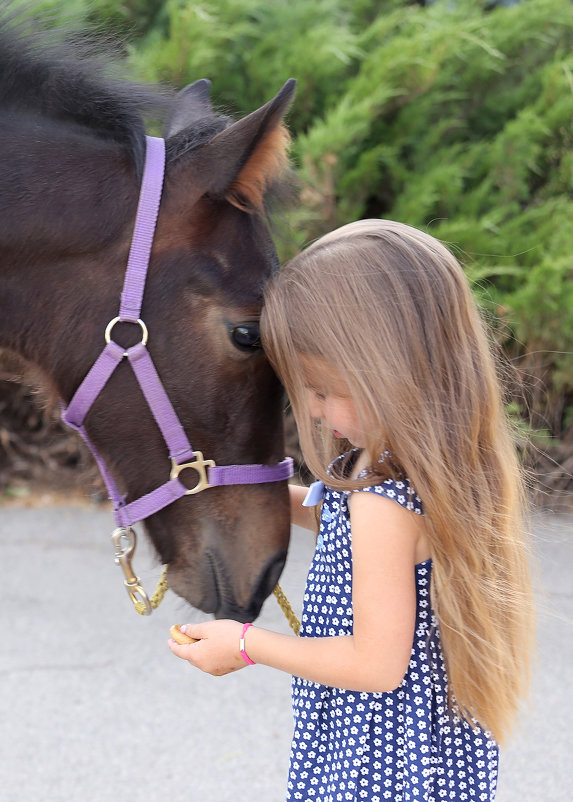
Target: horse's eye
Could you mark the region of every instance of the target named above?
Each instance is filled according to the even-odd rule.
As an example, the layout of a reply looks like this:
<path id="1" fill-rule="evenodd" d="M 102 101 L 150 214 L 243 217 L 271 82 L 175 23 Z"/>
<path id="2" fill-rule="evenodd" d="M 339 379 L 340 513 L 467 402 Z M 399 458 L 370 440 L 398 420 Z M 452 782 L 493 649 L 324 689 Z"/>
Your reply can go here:
<path id="1" fill-rule="evenodd" d="M 258 322 L 249 322 L 235 326 L 230 329 L 231 337 L 235 346 L 243 350 L 256 349 L 261 348 L 260 334 Z"/>

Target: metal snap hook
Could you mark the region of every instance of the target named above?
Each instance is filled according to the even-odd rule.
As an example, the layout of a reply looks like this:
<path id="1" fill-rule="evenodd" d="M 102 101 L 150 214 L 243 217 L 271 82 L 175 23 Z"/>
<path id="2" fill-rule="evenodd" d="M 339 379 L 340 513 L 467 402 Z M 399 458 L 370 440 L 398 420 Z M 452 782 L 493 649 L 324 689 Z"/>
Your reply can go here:
<path id="1" fill-rule="evenodd" d="M 152 612 L 152 606 L 138 576 L 136 576 L 132 568 L 131 559 L 134 553 L 136 544 L 136 533 L 129 527 L 120 527 L 114 531 L 111 537 L 115 550 L 115 563 L 121 567 L 125 576 L 124 585 L 136 610 L 141 605 L 143 605 L 142 615 L 150 615 Z"/>

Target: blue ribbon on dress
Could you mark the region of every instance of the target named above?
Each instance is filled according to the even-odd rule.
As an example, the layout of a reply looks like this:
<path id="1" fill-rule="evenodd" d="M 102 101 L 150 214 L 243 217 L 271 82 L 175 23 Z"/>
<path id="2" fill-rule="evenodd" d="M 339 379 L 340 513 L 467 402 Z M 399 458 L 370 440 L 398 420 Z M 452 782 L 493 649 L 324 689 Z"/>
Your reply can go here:
<path id="1" fill-rule="evenodd" d="M 307 507 L 311 507 L 315 506 L 321 502 L 323 498 L 325 485 L 322 481 L 318 480 L 311 484 L 303 502 L 302 501 L 302 506 Z"/>

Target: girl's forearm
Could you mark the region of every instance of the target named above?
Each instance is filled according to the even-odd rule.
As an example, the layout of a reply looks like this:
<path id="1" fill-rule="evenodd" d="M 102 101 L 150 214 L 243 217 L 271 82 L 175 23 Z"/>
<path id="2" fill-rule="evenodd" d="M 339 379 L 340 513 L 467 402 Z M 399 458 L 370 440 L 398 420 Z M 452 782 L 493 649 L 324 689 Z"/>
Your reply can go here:
<path id="1" fill-rule="evenodd" d="M 391 649 L 384 650 L 387 655 L 386 661 L 373 644 L 365 644 L 362 648 L 355 637 L 349 636 L 301 638 L 273 632 L 254 626 L 249 628 L 245 638 L 246 652 L 254 661 L 321 684 L 350 690 L 374 692 L 394 690 L 401 683 L 406 667 L 395 664 Z"/>

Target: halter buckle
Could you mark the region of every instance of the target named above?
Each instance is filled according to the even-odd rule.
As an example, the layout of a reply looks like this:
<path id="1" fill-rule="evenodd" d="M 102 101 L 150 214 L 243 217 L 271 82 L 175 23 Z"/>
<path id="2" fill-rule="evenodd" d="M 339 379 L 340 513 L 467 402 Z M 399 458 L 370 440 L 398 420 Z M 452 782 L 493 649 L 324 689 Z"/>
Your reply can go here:
<path id="1" fill-rule="evenodd" d="M 187 489 L 184 495 L 192 495 L 200 492 L 212 486 L 208 483 L 207 470 L 208 467 L 215 467 L 215 462 L 212 460 L 205 460 L 201 451 L 195 451 L 194 455 L 196 459 L 190 463 L 179 464 L 172 458 L 172 467 L 170 475 L 170 479 L 174 479 L 178 477 L 181 471 L 187 468 L 193 468 L 199 475 L 199 479 L 196 485 L 192 489 Z"/>

